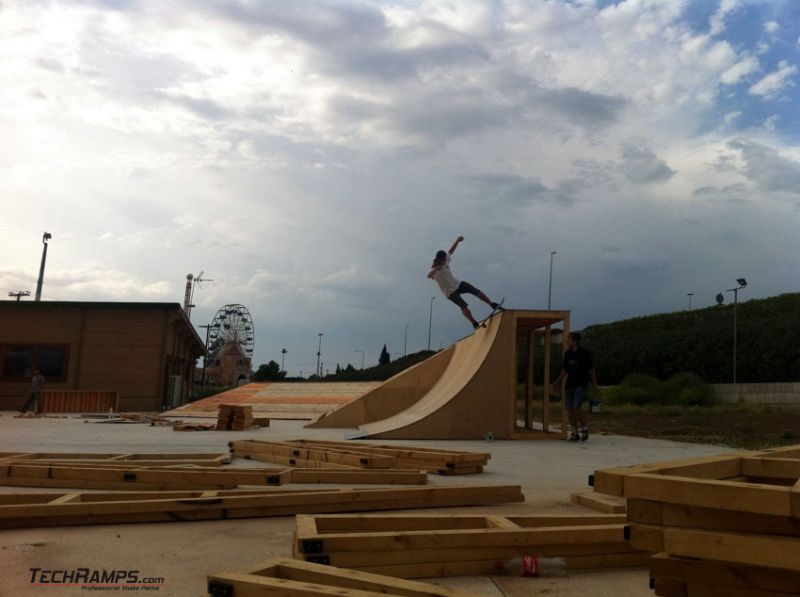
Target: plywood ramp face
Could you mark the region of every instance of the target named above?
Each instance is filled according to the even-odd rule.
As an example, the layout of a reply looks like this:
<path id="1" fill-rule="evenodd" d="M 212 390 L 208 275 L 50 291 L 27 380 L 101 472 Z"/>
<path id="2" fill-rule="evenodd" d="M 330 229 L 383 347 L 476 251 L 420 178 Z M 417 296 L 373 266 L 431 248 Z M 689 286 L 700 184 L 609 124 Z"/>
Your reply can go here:
<path id="1" fill-rule="evenodd" d="M 439 379 L 426 395 L 406 410 L 386 419 L 359 426 L 365 435 L 372 438 L 413 439 L 483 439 L 489 431 L 498 439 L 509 439 L 513 428 L 512 411 L 509 405 L 514 396 L 514 337 L 515 318 L 512 311 L 507 311 L 490 318 L 486 328 L 481 328 L 455 345 L 453 355 Z"/>
<path id="2" fill-rule="evenodd" d="M 453 356 L 456 348 L 452 346 L 439 352 L 427 359 L 397 374 L 378 387 L 352 402 L 341 406 L 323 415 L 305 426 L 311 428 L 337 428 L 344 427 L 351 428 L 385 419 L 408 409 L 428 393 L 442 376 Z"/>

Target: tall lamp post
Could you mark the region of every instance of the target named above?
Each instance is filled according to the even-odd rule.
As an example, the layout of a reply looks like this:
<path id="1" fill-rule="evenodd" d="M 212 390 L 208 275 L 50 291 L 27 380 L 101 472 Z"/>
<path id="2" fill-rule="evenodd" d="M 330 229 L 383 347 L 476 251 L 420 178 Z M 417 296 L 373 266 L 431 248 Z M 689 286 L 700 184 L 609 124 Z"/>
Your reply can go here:
<path id="1" fill-rule="evenodd" d="M 407 356 L 407 336 L 408 332 L 409 324 L 405 324 L 404 331 L 404 349 L 403 356 Z"/>
<path id="2" fill-rule="evenodd" d="M 324 334 L 325 333 L 318 333 L 319 339 L 319 343 L 317 355 L 317 377 L 321 379 L 321 366 L 320 362 L 321 356 L 321 348 L 322 338 Z"/>
<path id="3" fill-rule="evenodd" d="M 695 293 L 691 292 L 690 293 L 686 293 L 686 296 L 688 296 L 689 302 L 689 311 L 693 310 L 692 309 L 692 297 L 693 297 Z"/>
<path id="4" fill-rule="evenodd" d="M 553 265 L 553 259 L 557 252 L 558 251 L 551 251 L 550 256 L 549 280 L 548 291 L 548 296 L 547 311 L 551 310 L 551 295 L 552 287 Z"/>
<path id="5" fill-rule="evenodd" d="M 201 387 L 205 390 L 206 372 L 206 367 L 208 358 L 209 340 L 209 332 L 211 328 L 219 329 L 220 325 L 219 323 L 215 324 L 212 324 L 198 326 L 206 329 L 206 337 L 205 346 L 206 352 L 203 358 L 203 365 L 201 381 Z"/>
<path id="6" fill-rule="evenodd" d="M 48 232 L 44 232 L 42 240 L 43 244 L 43 249 L 35 297 L 35 301 L 40 301 L 42 292 L 43 280 L 48 246 L 48 242 L 53 236 Z"/>
<path id="7" fill-rule="evenodd" d="M 364 367 L 365 355 L 365 350 L 358 350 L 354 351 L 357 353 L 361 353 L 362 358 L 361 361 L 361 367 L 362 371 Z"/>
<path id="8" fill-rule="evenodd" d="M 288 352 L 286 348 L 282 348 L 281 351 L 282 357 L 281 363 L 281 367 L 280 371 L 283 372 L 284 372 L 284 364 L 285 354 Z"/>
<path id="9" fill-rule="evenodd" d="M 432 321 L 432 317 L 433 301 L 435 300 L 435 296 L 432 296 L 430 300 L 430 307 L 429 324 L 428 343 L 427 347 L 428 351 L 430 351 L 431 339 Z"/>
<path id="10" fill-rule="evenodd" d="M 733 338 L 733 384 L 737 384 L 737 315 L 738 291 L 744 289 L 747 285 L 747 281 L 743 278 L 738 278 L 737 282 L 739 286 L 736 288 L 729 289 L 726 291 L 734 293 L 734 315 Z"/>

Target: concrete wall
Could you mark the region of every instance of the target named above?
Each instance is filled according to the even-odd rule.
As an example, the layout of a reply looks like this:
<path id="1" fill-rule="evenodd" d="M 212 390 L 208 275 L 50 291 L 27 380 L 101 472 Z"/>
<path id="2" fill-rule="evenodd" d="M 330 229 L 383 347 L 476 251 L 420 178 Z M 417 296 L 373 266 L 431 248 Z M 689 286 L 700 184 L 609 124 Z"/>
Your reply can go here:
<path id="1" fill-rule="evenodd" d="M 800 382 L 790 382 L 788 383 L 750 383 L 728 384 L 712 384 L 715 394 L 722 402 L 735 403 L 741 400 L 747 402 L 757 403 L 788 404 L 800 404 Z"/>

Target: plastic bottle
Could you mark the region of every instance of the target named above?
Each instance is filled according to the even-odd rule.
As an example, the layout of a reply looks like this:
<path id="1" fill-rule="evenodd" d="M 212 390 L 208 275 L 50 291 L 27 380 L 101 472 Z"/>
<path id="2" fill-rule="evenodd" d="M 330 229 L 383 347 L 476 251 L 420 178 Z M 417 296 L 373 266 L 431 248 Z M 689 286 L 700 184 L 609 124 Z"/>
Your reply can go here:
<path id="1" fill-rule="evenodd" d="M 567 566 L 565 558 L 551 557 L 540 557 L 533 555 L 526 555 L 519 557 L 513 558 L 499 564 L 500 570 L 506 574 L 512 576 L 537 577 L 549 577 L 566 576 L 567 572 Z"/>

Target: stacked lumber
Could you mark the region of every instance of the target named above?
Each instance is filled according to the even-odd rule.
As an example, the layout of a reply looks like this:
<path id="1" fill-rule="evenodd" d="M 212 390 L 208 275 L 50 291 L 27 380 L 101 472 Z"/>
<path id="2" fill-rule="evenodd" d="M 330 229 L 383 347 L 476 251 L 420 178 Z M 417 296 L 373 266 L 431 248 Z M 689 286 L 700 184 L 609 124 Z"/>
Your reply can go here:
<path id="1" fill-rule="evenodd" d="M 753 452 L 746 452 L 597 471 L 590 481 L 598 491 L 627 499 L 627 534 L 632 546 L 655 554 L 650 560 L 651 586 L 657 595 L 665 597 L 718 596 L 743 596 L 784 597 L 800 593 L 800 445 Z"/>
<path id="2" fill-rule="evenodd" d="M 252 405 L 242 405 L 220 404 L 218 409 L 217 430 L 232 430 L 237 431 L 248 430 L 253 427 L 254 420 L 252 410 Z"/>
<path id="3" fill-rule="evenodd" d="M 123 464 L 137 467 L 150 465 L 157 466 L 172 466 L 187 465 L 207 467 L 217 467 L 231 462 L 230 454 L 184 453 L 28 453 L 8 452 L 0 454 L 0 465 L 13 464 L 34 464 L 92 466 L 112 464 L 118 466 Z"/>
<path id="4" fill-rule="evenodd" d="M 258 440 L 233 441 L 229 445 L 233 456 L 295 466 L 312 466 L 338 468 L 382 468 L 423 469 L 435 474 L 450 475 L 481 473 L 491 456 L 487 453 L 462 452 L 435 448 L 425 448 L 414 446 L 391 446 L 374 444 L 300 439 L 286 442 L 274 442 Z"/>
<path id="5" fill-rule="evenodd" d="M 169 466 L 140 466 L 123 463 L 112 463 L 88 465 L 63 465 L 41 464 L 34 461 L 29 463 L 13 463 L 0 467 L 0 485 L 9 486 L 78 488 L 83 489 L 138 490 L 229 489 L 241 486 L 278 486 L 290 483 L 303 484 L 320 483 L 424 485 L 427 481 L 427 473 L 423 471 L 403 471 L 392 469 L 351 470 L 323 469 L 277 468 L 272 469 Z"/>
<path id="6" fill-rule="evenodd" d="M 566 558 L 568 569 L 595 569 L 646 565 L 648 554 L 632 548 L 624 538 L 625 518 L 619 515 L 570 515 L 508 516 L 412 516 L 338 515 L 327 516 L 297 515 L 293 552 L 296 558 L 311 562 L 404 578 L 414 578 L 494 574 L 501 570 L 503 562 L 528 554 Z"/>
<path id="7" fill-rule="evenodd" d="M 219 573 L 208 576 L 208 594 L 213 597 L 234 596 L 279 595 L 285 597 L 308 597 L 312 595 L 333 595 L 341 597 L 370 597 L 393 596 L 416 597 L 479 597 L 474 594 L 446 587 L 350 570 L 341 569 L 285 558 L 274 558 L 236 571 Z"/>
<path id="8" fill-rule="evenodd" d="M 66 525 L 113 524 L 139 522 L 167 522 L 294 515 L 300 513 L 353 512 L 417 508 L 432 508 L 500 504 L 522 502 L 524 497 L 519 486 L 453 486 L 449 487 L 413 487 L 395 488 L 284 490 L 280 489 L 131 492 L 62 493 L 0 494 L 0 528 L 23 528 Z"/>

